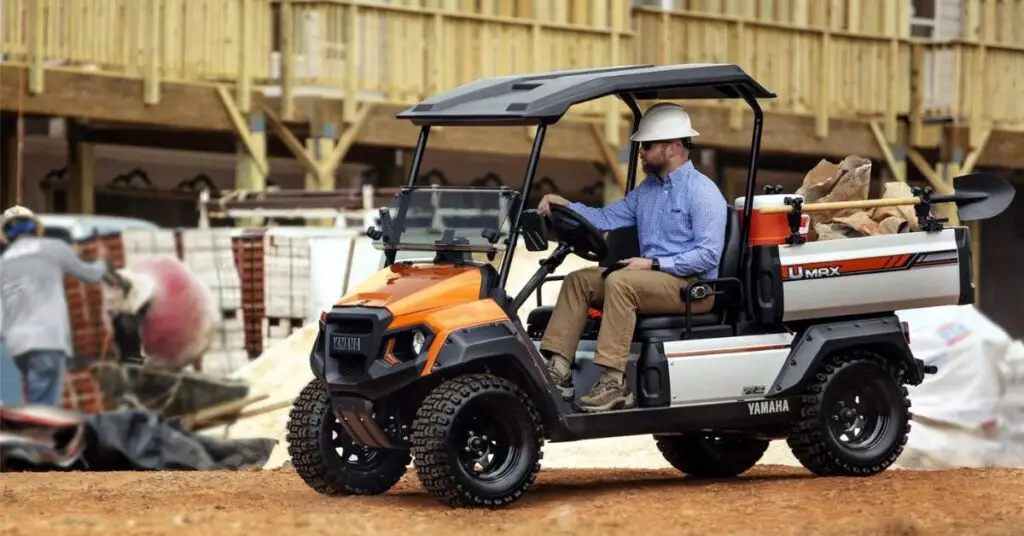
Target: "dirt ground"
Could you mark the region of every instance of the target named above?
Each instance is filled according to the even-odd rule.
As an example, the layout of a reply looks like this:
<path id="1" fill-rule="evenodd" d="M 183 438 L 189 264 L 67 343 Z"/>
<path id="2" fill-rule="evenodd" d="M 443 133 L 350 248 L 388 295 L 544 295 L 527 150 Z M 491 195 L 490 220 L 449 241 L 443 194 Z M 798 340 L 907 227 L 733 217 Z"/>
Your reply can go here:
<path id="1" fill-rule="evenodd" d="M 543 470 L 536 486 L 518 503 L 502 511 L 457 510 L 442 506 L 424 492 L 411 474 L 389 493 L 379 497 L 327 498 L 308 489 L 292 470 L 255 470 L 209 473 L 7 473 L 0 476 L 0 534 L 62 536 L 76 534 L 214 535 L 291 534 L 355 535 L 472 534 L 648 535 L 653 534 L 834 534 L 855 535 L 1024 534 L 1024 470 L 962 470 L 943 472 L 891 471 L 869 478 L 817 478 L 798 467 L 760 466 L 732 482 L 691 482 L 672 470 L 608 469 L 580 470 Z"/>

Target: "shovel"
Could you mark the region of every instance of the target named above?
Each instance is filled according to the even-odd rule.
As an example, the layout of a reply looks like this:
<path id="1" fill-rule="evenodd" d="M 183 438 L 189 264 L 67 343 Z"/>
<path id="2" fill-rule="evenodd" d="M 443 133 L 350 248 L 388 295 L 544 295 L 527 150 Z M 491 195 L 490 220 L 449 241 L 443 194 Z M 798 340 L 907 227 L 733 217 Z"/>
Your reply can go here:
<path id="1" fill-rule="evenodd" d="M 958 209 L 958 216 L 961 221 L 972 221 L 992 218 L 1002 213 L 1014 199 L 1016 189 L 1005 180 L 991 173 L 974 173 L 960 176 L 954 178 L 954 194 L 933 194 L 927 191 L 911 197 L 801 204 L 801 212 L 812 212 L 847 209 L 866 209 L 878 207 L 899 206 L 955 202 Z M 763 214 L 778 214 L 792 212 L 793 206 L 784 206 L 757 208 Z"/>

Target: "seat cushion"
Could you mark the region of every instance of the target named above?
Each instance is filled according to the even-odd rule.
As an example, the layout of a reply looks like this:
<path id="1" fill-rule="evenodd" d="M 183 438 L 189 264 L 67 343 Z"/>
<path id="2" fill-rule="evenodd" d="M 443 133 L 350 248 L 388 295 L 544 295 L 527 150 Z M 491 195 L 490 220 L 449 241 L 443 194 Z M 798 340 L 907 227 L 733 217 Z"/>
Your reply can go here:
<path id="1" fill-rule="evenodd" d="M 677 329 L 686 329 L 686 318 L 685 314 L 678 315 L 638 316 L 635 328 L 635 334 L 646 331 Z M 530 312 L 527 319 L 527 326 L 531 334 L 542 334 L 550 320 L 554 306 L 540 306 Z M 714 325 L 720 323 L 721 318 L 719 314 L 714 311 L 709 313 L 691 316 L 691 327 Z"/>

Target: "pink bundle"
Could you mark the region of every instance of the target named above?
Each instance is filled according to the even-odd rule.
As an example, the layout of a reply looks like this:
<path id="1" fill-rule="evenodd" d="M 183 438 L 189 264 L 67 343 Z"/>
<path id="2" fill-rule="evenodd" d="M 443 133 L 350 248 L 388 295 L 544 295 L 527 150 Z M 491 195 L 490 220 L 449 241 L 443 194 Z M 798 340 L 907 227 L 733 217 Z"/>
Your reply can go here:
<path id="1" fill-rule="evenodd" d="M 135 312 L 148 302 L 148 309 L 141 324 L 142 347 L 148 366 L 177 370 L 198 361 L 211 344 L 215 329 L 220 320 L 216 303 L 209 289 L 191 273 L 185 264 L 173 257 L 145 257 L 134 261 L 119 273 L 131 282 L 133 287 L 129 295 L 120 299 L 115 309 L 122 312 Z"/>

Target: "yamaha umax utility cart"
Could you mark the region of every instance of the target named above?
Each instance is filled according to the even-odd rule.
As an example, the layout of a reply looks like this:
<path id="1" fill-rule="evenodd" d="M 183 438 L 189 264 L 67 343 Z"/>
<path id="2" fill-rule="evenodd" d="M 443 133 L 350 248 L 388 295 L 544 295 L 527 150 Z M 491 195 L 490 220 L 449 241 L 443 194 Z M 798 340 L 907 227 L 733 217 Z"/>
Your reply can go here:
<path id="1" fill-rule="evenodd" d="M 928 191 L 884 203 L 916 205 L 922 232 L 825 241 L 806 241 L 804 213 L 822 208 L 795 195 L 753 195 L 763 118 L 757 99 L 775 97 L 735 65 L 641 65 L 484 79 L 431 98 L 399 114 L 422 128 L 407 186 L 367 232 L 385 253 L 385 267 L 324 311 L 310 360 L 315 379 L 302 391 L 290 413 L 288 440 L 293 466 L 308 485 L 325 494 L 381 494 L 400 481 L 411 459 L 425 490 L 451 506 L 499 506 L 513 503 L 531 487 L 539 470 L 543 443 L 651 433 L 668 462 L 690 476 L 723 477 L 741 474 L 758 462 L 771 439 L 787 439 L 797 459 L 818 475 L 869 475 L 885 470 L 900 454 L 909 432 L 910 406 L 905 385 L 918 385 L 930 371 L 908 348 L 909 329 L 893 312 L 904 308 L 973 303 L 971 251 L 967 227 L 947 227 L 929 214 L 932 202 L 956 202 L 961 220 L 985 218 L 1003 211 L 1012 197 L 1012 188 L 991 174 L 959 177 L 956 194 L 934 195 Z M 639 316 L 626 375 L 638 407 L 601 413 L 582 413 L 552 384 L 538 346 L 553 308 L 537 306 L 524 324 L 516 311 L 543 284 L 570 253 L 606 266 L 638 254 L 635 228 L 602 234 L 573 211 L 555 206 L 547 218 L 526 207 L 548 126 L 558 121 L 571 105 L 607 96 L 621 98 L 632 111 L 634 131 L 642 115 L 637 100 L 741 98 L 753 109 L 754 125 L 745 197 L 731 206 L 719 278 L 679 289 L 688 306 L 673 316 Z M 521 189 L 420 187 L 415 182 L 432 125 L 481 126 L 536 125 L 537 129 Z M 510 294 L 506 289 L 514 248 L 521 234 L 529 251 L 547 251 L 549 237 L 558 244 L 525 286 Z M 576 392 L 586 394 L 588 368 L 601 318 L 597 318 L 579 346 Z M 706 314 L 689 314 L 689 303 L 702 292 L 715 292 L 714 308 Z M 627 187 L 635 186 L 638 143 L 631 143 Z"/>

